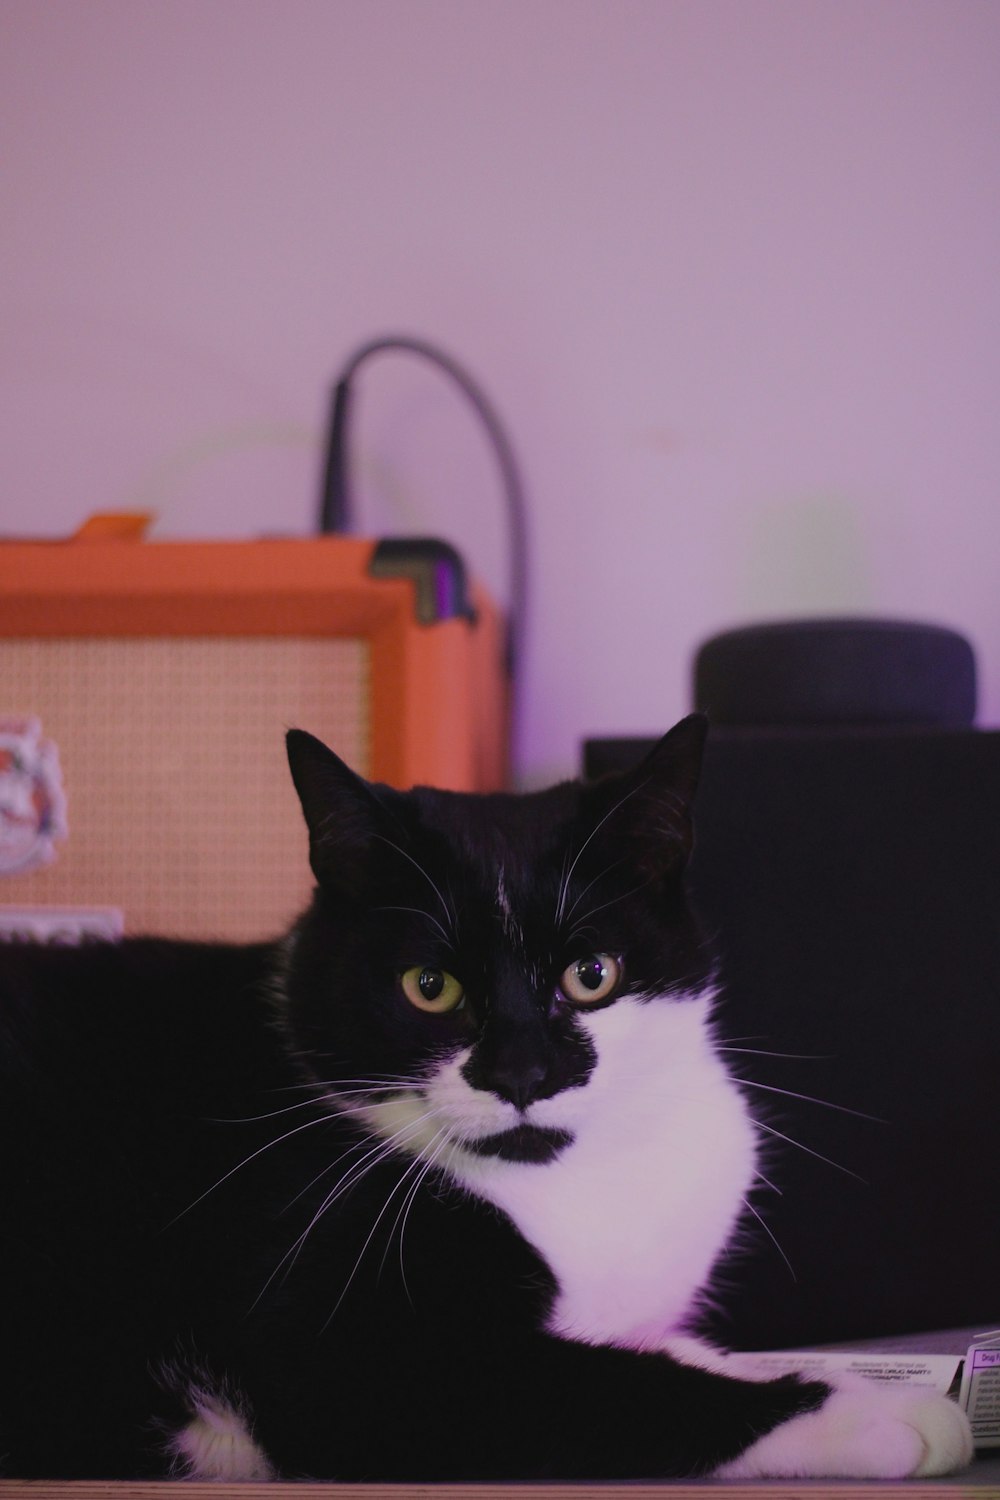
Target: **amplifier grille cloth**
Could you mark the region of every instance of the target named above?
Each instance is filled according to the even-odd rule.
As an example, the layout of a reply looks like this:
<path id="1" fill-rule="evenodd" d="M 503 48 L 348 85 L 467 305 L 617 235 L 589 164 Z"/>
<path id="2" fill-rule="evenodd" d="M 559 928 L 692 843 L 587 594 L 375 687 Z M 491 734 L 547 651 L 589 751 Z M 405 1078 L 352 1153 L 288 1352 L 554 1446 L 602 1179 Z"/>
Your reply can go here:
<path id="1" fill-rule="evenodd" d="M 52 865 L 23 874 L 0 878 L 2 904 L 109 905 L 123 908 L 127 931 L 242 940 L 273 936 L 306 904 L 311 887 L 305 827 L 288 771 L 283 742 L 285 728 L 299 726 L 317 734 L 364 775 L 369 767 L 369 660 L 367 644 L 359 639 L 269 637 L 8 639 L 0 644 L 0 717 L 36 715 L 45 736 L 59 745 L 70 832 Z"/>

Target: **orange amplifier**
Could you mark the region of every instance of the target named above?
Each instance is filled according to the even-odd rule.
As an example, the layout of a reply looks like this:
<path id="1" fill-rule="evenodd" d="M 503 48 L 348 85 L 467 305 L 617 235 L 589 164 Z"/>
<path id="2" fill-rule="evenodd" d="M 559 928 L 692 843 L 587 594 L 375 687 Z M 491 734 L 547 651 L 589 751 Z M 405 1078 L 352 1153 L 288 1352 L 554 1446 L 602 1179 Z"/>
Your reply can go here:
<path id="1" fill-rule="evenodd" d="M 501 623 L 480 591 L 466 599 L 462 564 L 452 549 L 438 542 L 375 542 L 338 536 L 241 542 L 150 542 L 141 539 L 141 519 L 96 517 L 70 541 L 0 543 L 0 932 L 60 940 L 123 931 L 244 940 L 271 936 L 285 927 L 308 899 L 307 836 L 284 759 L 284 732 L 292 725 L 310 729 L 366 776 L 400 786 L 423 783 L 459 790 L 497 789 L 506 779 L 507 706 Z"/>

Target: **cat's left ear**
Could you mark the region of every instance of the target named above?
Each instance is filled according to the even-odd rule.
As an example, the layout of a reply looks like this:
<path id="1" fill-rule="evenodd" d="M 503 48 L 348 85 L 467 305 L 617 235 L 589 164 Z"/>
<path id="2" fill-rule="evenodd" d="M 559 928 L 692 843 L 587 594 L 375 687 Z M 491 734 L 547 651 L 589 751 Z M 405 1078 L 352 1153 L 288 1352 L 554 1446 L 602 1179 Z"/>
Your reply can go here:
<path id="1" fill-rule="evenodd" d="M 377 839 L 390 818 L 373 788 L 315 736 L 295 728 L 286 735 L 286 747 L 292 776 L 309 831 L 310 863 L 318 882 L 359 898 L 364 896 L 369 886 L 377 856 Z"/>
<path id="2" fill-rule="evenodd" d="M 663 875 L 678 873 L 690 855 L 693 844 L 692 808 L 699 779 L 708 725 L 705 715 L 693 713 L 674 726 L 633 770 L 596 784 L 590 791 L 598 817 L 598 827 L 605 838 L 630 845 L 632 857 L 652 874 Z"/>

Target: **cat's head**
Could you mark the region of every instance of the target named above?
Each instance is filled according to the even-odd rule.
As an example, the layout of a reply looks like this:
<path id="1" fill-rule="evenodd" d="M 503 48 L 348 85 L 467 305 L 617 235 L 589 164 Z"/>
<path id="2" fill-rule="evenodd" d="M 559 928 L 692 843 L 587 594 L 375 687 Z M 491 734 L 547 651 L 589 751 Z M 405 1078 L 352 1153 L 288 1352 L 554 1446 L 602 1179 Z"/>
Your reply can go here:
<path id="1" fill-rule="evenodd" d="M 538 793 L 473 795 L 418 788 L 404 793 L 364 781 L 315 738 L 297 729 L 287 736 L 291 770 L 308 826 L 317 893 L 290 944 L 286 1021 L 292 1046 L 317 1082 L 386 1131 L 413 1129 L 399 1144 L 427 1151 L 430 1139 L 446 1139 L 483 1158 L 549 1160 L 574 1136 L 581 1098 L 590 1091 L 604 1035 L 613 1038 L 640 1007 L 681 1007 L 708 984 L 710 959 L 684 893 L 684 870 L 691 846 L 691 810 L 705 734 L 704 720 L 694 715 L 674 727 L 635 770 L 591 784 L 568 782 Z"/>

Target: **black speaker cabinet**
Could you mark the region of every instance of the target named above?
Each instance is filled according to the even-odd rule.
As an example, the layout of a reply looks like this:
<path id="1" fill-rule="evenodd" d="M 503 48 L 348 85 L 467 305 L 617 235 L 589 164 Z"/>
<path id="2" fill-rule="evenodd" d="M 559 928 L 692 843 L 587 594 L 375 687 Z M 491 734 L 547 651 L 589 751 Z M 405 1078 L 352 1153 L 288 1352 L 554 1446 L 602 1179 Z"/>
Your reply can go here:
<path id="1" fill-rule="evenodd" d="M 717 1335 L 738 1347 L 783 1347 L 955 1326 L 997 1327 L 1000 1299 L 1000 734 L 966 729 L 725 729 L 711 731 L 696 807 L 696 847 L 691 869 L 693 894 L 721 960 L 720 1033 L 763 1126 L 767 1154 L 743 1242 L 719 1265 Z M 647 741 L 588 741 L 584 769 L 592 777 L 638 759 Z"/>

